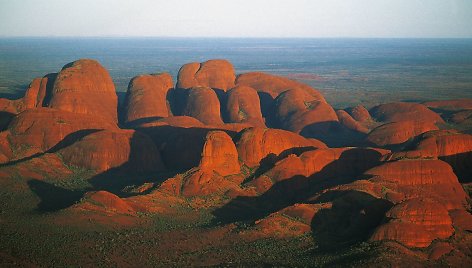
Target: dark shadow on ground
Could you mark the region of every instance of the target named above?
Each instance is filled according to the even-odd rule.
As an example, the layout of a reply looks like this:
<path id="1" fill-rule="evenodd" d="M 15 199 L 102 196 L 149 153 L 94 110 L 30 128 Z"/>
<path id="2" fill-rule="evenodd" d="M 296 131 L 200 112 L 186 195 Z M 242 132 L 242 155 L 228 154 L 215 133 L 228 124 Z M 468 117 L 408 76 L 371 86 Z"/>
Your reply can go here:
<path id="1" fill-rule="evenodd" d="M 66 208 L 74 204 L 81 199 L 83 195 L 86 191 L 76 190 L 71 190 L 65 189 L 43 181 L 34 179 L 35 180 L 29 180 L 27 183 L 29 187 L 40 199 L 40 201 L 36 209 L 41 212 L 51 212 Z"/>
<path id="2" fill-rule="evenodd" d="M 55 186 L 46 182 L 33 182 L 29 184 L 32 189 L 41 199 L 39 210 L 48 212 L 66 208 L 80 199 L 86 191 L 94 191 L 105 190 L 122 197 L 145 194 L 159 186 L 163 181 L 174 176 L 180 171 L 189 169 L 198 165 L 205 140 L 206 134 L 214 129 L 188 128 L 183 128 L 167 126 L 138 129 L 130 140 L 130 151 L 127 162 L 91 177 L 86 181 L 92 186 L 85 189 L 71 190 Z M 101 130 L 81 130 L 69 135 L 55 146 L 46 152 L 5 164 L 4 166 L 17 164 L 48 153 L 55 153 L 69 146 L 73 146 L 75 142 L 79 141 L 87 136 Z M 142 142 L 143 135 L 151 138 L 159 149 L 164 165 L 168 164 L 171 168 L 164 170 L 158 168 L 153 155 L 146 155 L 146 143 Z M 153 187 L 142 192 L 135 192 L 123 191 L 127 187 L 134 186 L 138 187 L 145 183 L 153 183 Z M 227 132 L 234 136 L 235 132 Z"/>
<path id="3" fill-rule="evenodd" d="M 377 198 L 367 193 L 354 190 L 348 190 L 346 191 L 330 191 L 317 198 L 313 203 L 325 203 L 330 202 L 333 207 L 324 209 L 316 213 L 311 223 L 313 237 L 320 250 L 335 250 L 341 247 L 347 247 L 359 242 L 366 241 L 377 226 L 381 224 L 387 211 L 394 205 L 385 199 Z"/>
<path id="4" fill-rule="evenodd" d="M 305 127 L 301 130 L 300 135 L 309 138 L 314 138 L 319 140 L 323 142 L 327 145 L 332 148 L 336 147 L 357 146 L 365 146 L 364 138 L 367 136 L 363 133 L 359 132 L 349 129 L 336 121 L 328 121 L 326 122 L 321 122 L 312 124 Z"/>

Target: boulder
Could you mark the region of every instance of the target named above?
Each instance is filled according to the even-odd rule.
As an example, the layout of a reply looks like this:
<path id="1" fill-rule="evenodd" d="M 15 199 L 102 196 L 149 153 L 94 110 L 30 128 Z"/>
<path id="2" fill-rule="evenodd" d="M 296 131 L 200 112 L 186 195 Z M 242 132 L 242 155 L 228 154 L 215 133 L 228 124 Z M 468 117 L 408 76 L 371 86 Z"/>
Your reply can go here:
<path id="1" fill-rule="evenodd" d="M 82 114 L 86 114 L 115 123 L 117 122 L 117 105 L 118 101 L 113 81 L 107 70 L 96 61 L 89 59 L 82 59 L 70 63 L 64 66 L 55 79 L 54 86 L 51 95 L 51 99 L 49 103 L 49 107 L 54 109 Z"/>
<path id="2" fill-rule="evenodd" d="M 444 123 L 444 120 L 436 113 L 426 107 L 425 105 L 416 103 L 394 102 L 396 103 L 392 103 L 382 104 L 374 107 L 370 110 L 370 114 L 374 117 L 379 121 L 388 122 L 411 121 L 411 120 L 429 123 L 429 124 Z"/>
<path id="3" fill-rule="evenodd" d="M 371 238 L 372 241 L 389 240 L 397 241 L 409 247 L 416 247 L 420 248 L 427 247 L 436 239 L 446 239 L 452 235 L 454 231 L 451 219 L 446 208 L 439 202 L 433 199 L 423 198 L 414 198 L 401 203 L 395 206 L 386 213 L 386 217 L 389 219 L 387 223 L 380 226 L 376 229 Z"/>
<path id="4" fill-rule="evenodd" d="M 361 105 L 357 105 L 357 106 L 350 108 L 346 109 L 346 110 L 352 117 L 354 119 L 357 121 L 362 122 L 368 122 L 372 120 L 372 119 L 369 112 L 365 107 Z"/>
<path id="5" fill-rule="evenodd" d="M 415 121 L 412 120 L 408 121 L 403 121 L 387 123 L 375 128 L 370 132 L 366 138 L 366 141 L 374 145 L 379 146 L 399 145 L 412 140 L 415 137 L 423 133 L 433 130 L 437 130 L 438 128 L 434 123 L 430 122 L 420 121 Z"/>
<path id="6" fill-rule="evenodd" d="M 357 132 L 364 133 L 364 134 L 369 132 L 369 129 L 362 125 L 357 121 L 352 118 L 346 111 L 342 110 L 337 110 L 336 113 L 338 117 L 339 122 L 344 126 L 347 128 Z"/>
<path id="7" fill-rule="evenodd" d="M 291 89 L 280 94 L 276 99 L 276 117 L 280 125 L 284 129 L 289 130 L 297 133 L 307 126 L 318 123 L 335 121 L 339 121 L 333 108 L 322 99 L 321 101 L 317 95 L 312 92 L 306 91 L 299 89 Z"/>
<path id="8" fill-rule="evenodd" d="M 307 139 L 295 133 L 278 129 L 250 128 L 243 131 L 236 145 L 239 155 L 243 163 L 250 167 L 260 166 L 262 160 L 269 156 L 269 157 L 277 157 L 282 154 L 286 156 L 297 151 L 300 152 L 317 148 L 326 148 L 326 144 L 314 139 Z"/>
<path id="9" fill-rule="evenodd" d="M 253 126 L 265 127 L 264 121 L 262 117 L 260 102 L 260 100 L 256 90 L 250 87 L 246 86 L 238 86 L 227 92 L 226 112 L 227 122 L 234 123 L 245 123 L 249 124 Z"/>
<path id="10" fill-rule="evenodd" d="M 172 76 L 167 73 L 161 74 L 142 75 L 135 77 L 130 81 L 125 101 L 124 119 L 125 123 L 151 121 L 156 120 L 156 119 L 168 117 L 170 114 L 169 106 L 167 102 L 167 95 L 169 90 L 173 88 Z"/>
<path id="11" fill-rule="evenodd" d="M 234 87 L 235 73 L 233 66 L 229 61 L 217 59 L 218 60 L 211 60 L 201 63 L 189 63 L 182 66 L 178 74 L 178 79 L 176 87 L 186 89 L 196 87 L 208 87 L 225 91 Z"/>
<path id="12" fill-rule="evenodd" d="M 445 206 L 447 210 L 456 209 L 464 209 L 468 207 L 467 195 L 459 182 L 450 165 L 440 160 L 433 160 L 419 159 L 417 160 L 403 160 L 387 162 L 379 166 L 373 168 L 365 172 L 365 175 L 372 177 L 370 181 L 383 185 L 385 189 L 389 189 L 395 192 L 400 193 L 404 196 L 403 200 L 415 198 L 429 198 L 434 199 Z"/>
<path id="13" fill-rule="evenodd" d="M 199 166 L 202 170 L 207 171 L 214 171 L 220 175 L 225 176 L 240 173 L 240 166 L 238 158 L 238 152 L 230 136 L 222 131 L 210 131 L 206 136 L 206 140 L 203 147 L 202 156 Z"/>
<path id="14" fill-rule="evenodd" d="M 288 90 L 293 89 L 298 89 L 306 92 L 312 95 L 316 99 L 322 102 L 326 102 L 323 96 L 315 89 L 305 84 L 283 77 L 264 73 L 260 72 L 250 72 L 238 75 L 236 79 L 236 85 L 253 87 L 255 89 L 259 92 L 264 93 L 270 95 L 274 99 L 281 93 Z"/>
<path id="15" fill-rule="evenodd" d="M 223 124 L 220 113 L 220 103 L 218 98 L 215 92 L 211 88 L 205 87 L 196 87 L 188 90 L 188 95 L 186 100 L 186 104 L 182 115 L 186 116 L 190 116 L 195 118 L 207 125 L 219 125 Z"/>

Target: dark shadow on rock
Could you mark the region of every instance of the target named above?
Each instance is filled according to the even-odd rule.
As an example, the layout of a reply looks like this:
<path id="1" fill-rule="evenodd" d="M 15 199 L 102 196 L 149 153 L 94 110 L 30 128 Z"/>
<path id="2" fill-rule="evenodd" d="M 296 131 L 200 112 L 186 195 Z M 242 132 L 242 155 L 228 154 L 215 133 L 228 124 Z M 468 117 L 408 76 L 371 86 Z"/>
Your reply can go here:
<path id="1" fill-rule="evenodd" d="M 46 88 L 45 96 L 43 100 L 42 106 L 44 107 L 48 107 L 52 97 L 52 95 L 54 84 L 58 75 L 58 73 L 51 73 L 44 76 L 44 77 L 48 79 L 47 81 Z"/>
<path id="2" fill-rule="evenodd" d="M 0 111 L 0 132 L 5 130 L 9 127 L 8 126 L 12 120 L 15 116 L 15 114 L 3 111 Z"/>
<path id="3" fill-rule="evenodd" d="M 222 207 L 212 211 L 215 217 L 214 224 L 225 224 L 243 221 L 254 222 L 254 221 L 265 217 L 288 206 L 298 203 L 308 202 L 309 198 L 316 195 L 323 190 L 340 185 L 350 183 L 361 177 L 365 171 L 375 166 L 380 164 L 380 160 L 381 154 L 375 150 L 360 148 L 353 148 L 342 153 L 338 160 L 336 160 L 327 165 L 320 171 L 308 177 L 309 178 L 299 175 L 277 182 L 267 191 L 259 196 L 239 196 L 235 198 Z"/>
<path id="4" fill-rule="evenodd" d="M 268 128 L 278 128 L 280 124 L 278 124 L 275 116 L 276 112 L 275 100 L 274 99 L 271 95 L 265 92 L 258 92 L 259 97 L 260 101 L 261 112 L 264 119 L 265 119 L 265 123 Z"/>
<path id="5" fill-rule="evenodd" d="M 349 129 L 336 121 L 327 121 L 323 122 L 316 123 L 306 126 L 301 130 L 300 135 L 309 138 L 314 138 L 319 140 L 323 142 L 330 147 L 362 146 L 366 146 L 364 141 L 366 134 Z"/>
<path id="6" fill-rule="evenodd" d="M 439 157 L 439 159 L 448 163 L 452 167 L 454 172 L 458 178 L 461 183 L 468 183 L 472 182 L 472 152 L 464 152 L 466 153 L 461 153 L 452 155 Z"/>
<path id="7" fill-rule="evenodd" d="M 65 189 L 43 181 L 34 179 L 27 182 L 29 188 L 41 199 L 36 209 L 40 212 L 52 212 L 60 210 L 68 207 L 74 204 L 81 199 L 85 192 L 78 190 L 77 191 Z"/>
<path id="8" fill-rule="evenodd" d="M 227 92 L 224 91 L 224 90 L 216 88 L 212 88 L 215 93 L 219 101 L 220 105 L 220 116 L 222 119 L 224 123 L 232 123 L 228 121 L 227 106 Z"/>
<path id="9" fill-rule="evenodd" d="M 186 105 L 188 97 L 189 91 L 189 89 L 186 89 L 176 88 L 168 91 L 167 96 L 167 100 L 170 105 L 170 110 L 174 116 L 178 116 L 182 115 Z"/>
<path id="10" fill-rule="evenodd" d="M 257 169 L 254 173 L 254 175 L 247 179 L 248 181 L 258 177 L 264 173 L 268 171 L 274 167 L 277 162 L 283 159 L 292 154 L 299 156 L 303 153 L 308 151 L 315 150 L 316 148 L 312 146 L 307 146 L 305 147 L 296 147 L 284 150 L 278 155 L 272 153 L 268 155 L 261 160 Z"/>
<path id="11" fill-rule="evenodd" d="M 325 203 L 329 202 L 332 204 L 331 208 L 323 209 L 316 213 L 311 223 L 313 237 L 320 250 L 331 250 L 346 247 L 359 242 L 366 241 L 377 226 L 381 224 L 386 212 L 394 205 L 385 199 L 377 198 L 367 193 L 354 190 L 348 190 L 346 191 L 330 191 L 320 196 L 314 203 Z"/>
<path id="12" fill-rule="evenodd" d="M 147 118 L 142 118 L 131 121 L 126 123 L 122 123 L 123 126 L 127 128 L 132 129 L 139 128 L 140 125 L 145 124 L 152 123 L 157 121 L 161 119 L 163 119 L 163 117 L 145 117 Z"/>
<path id="13" fill-rule="evenodd" d="M 200 128 L 187 128 L 170 126 L 166 126 L 151 127 L 145 128 L 140 128 L 139 131 L 151 137 L 161 153 L 163 161 L 166 166 L 169 170 L 184 171 L 188 170 L 199 165 L 206 136 L 210 131 L 218 129 Z M 233 137 L 237 134 L 232 131 L 223 130 L 231 136 Z"/>

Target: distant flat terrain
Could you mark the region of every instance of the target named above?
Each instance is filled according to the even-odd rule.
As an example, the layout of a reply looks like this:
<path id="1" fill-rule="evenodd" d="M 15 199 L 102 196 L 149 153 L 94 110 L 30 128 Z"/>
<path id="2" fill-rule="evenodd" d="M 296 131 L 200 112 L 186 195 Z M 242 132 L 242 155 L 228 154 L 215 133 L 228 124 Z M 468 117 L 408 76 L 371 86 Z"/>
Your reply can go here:
<path id="1" fill-rule="evenodd" d="M 370 106 L 383 102 L 396 101 L 423 101 L 445 99 L 472 98 L 472 39 L 250 39 L 228 38 L 217 39 L 195 38 L 0 38 L 0 97 L 21 97 L 32 79 L 60 69 L 64 63 L 80 58 L 91 58 L 99 60 L 110 72 L 118 92 L 125 92 L 130 79 L 136 75 L 145 73 L 168 72 L 175 78 L 180 67 L 185 63 L 193 61 L 198 62 L 216 58 L 224 58 L 230 60 L 239 72 L 261 71 L 284 76 L 301 81 L 319 89 L 334 107 L 342 108 L 359 104 Z"/>

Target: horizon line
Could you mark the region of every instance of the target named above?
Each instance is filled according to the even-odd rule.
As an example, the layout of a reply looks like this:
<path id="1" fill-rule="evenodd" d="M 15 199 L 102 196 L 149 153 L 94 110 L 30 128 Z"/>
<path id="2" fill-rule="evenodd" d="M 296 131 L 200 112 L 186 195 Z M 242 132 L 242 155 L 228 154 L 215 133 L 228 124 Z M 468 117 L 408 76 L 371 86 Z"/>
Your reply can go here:
<path id="1" fill-rule="evenodd" d="M 404 36 L 394 36 L 390 37 L 380 36 L 376 37 L 358 36 L 315 36 L 311 37 L 307 36 L 290 36 L 286 37 L 280 36 L 156 36 L 147 36 L 143 35 L 141 36 L 135 35 L 137 36 L 129 35 L 131 36 L 121 35 L 49 35 L 0 35 L 0 38 L 4 39 L 7 38 L 17 39 L 26 38 L 75 38 L 80 39 L 93 38 L 100 39 L 98 38 L 109 39 L 130 39 L 134 38 L 151 39 L 221 39 L 472 39 L 472 36 L 464 37 L 456 36 L 458 37 L 436 36 L 438 37 L 433 36 L 429 37 L 425 36 L 420 37 Z"/>

